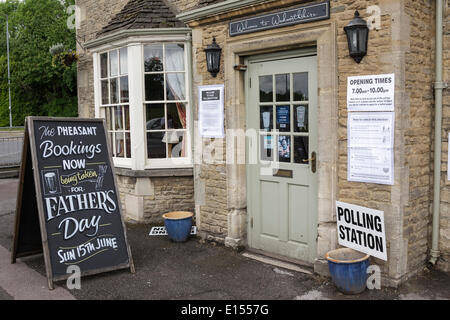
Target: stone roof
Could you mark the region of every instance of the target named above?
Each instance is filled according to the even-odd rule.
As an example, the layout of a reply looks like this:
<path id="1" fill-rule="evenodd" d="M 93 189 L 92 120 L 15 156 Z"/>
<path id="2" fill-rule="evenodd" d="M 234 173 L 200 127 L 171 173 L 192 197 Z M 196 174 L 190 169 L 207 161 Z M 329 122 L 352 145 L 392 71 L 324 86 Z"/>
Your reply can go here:
<path id="1" fill-rule="evenodd" d="M 120 30 L 131 29 L 169 28 L 185 27 L 185 24 L 175 18 L 175 14 L 166 3 L 164 0 L 130 0 L 120 12 L 96 35 L 101 36 Z M 209 0 L 201 0 L 205 2 Z"/>

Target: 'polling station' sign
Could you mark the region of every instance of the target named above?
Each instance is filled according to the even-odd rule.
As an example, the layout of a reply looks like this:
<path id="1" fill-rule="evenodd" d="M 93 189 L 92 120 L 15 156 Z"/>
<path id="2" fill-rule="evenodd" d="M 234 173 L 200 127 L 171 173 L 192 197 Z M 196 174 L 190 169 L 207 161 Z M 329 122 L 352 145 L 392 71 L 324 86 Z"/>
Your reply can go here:
<path id="1" fill-rule="evenodd" d="M 336 210 L 338 234 L 338 240 L 340 245 L 359 251 L 383 260 L 387 261 L 386 242 L 384 220 L 384 212 L 359 206 L 336 201 Z"/>

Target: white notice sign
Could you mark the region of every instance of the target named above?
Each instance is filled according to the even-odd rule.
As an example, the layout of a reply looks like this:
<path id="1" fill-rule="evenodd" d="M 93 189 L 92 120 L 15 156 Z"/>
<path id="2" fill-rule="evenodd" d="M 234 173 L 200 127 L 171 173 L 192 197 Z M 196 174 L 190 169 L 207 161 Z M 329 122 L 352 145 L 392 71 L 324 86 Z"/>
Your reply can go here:
<path id="1" fill-rule="evenodd" d="M 383 260 L 387 261 L 386 243 L 384 219 L 384 212 L 372 209 L 336 201 L 336 211 L 338 234 L 338 241 L 340 245 L 360 251 Z"/>
<path id="2" fill-rule="evenodd" d="M 372 147 L 377 148 L 394 148 L 394 133 L 395 113 L 391 112 L 373 112 L 369 113 L 348 113 L 348 147 L 355 148 L 359 147 L 364 148 Z"/>
<path id="3" fill-rule="evenodd" d="M 201 137 L 212 138 L 224 138 L 224 85 L 211 85 L 209 86 L 199 86 L 199 133 Z"/>
<path id="4" fill-rule="evenodd" d="M 394 111 L 395 76 L 395 74 L 382 74 L 380 75 L 372 75 L 348 77 L 347 92 L 347 105 L 348 111 Z"/>
<path id="5" fill-rule="evenodd" d="M 372 183 L 390 185 L 394 185 L 394 160 L 393 149 L 381 148 L 348 148 L 348 181 Z"/>

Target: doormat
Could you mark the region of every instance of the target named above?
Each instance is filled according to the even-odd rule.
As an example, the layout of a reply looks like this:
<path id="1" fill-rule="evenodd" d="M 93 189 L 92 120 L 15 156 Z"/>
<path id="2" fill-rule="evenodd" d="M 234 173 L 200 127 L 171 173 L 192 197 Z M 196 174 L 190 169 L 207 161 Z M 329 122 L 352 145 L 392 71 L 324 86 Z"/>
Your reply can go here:
<path id="1" fill-rule="evenodd" d="M 165 226 L 159 226 L 155 227 L 152 227 L 149 234 L 151 236 L 164 236 L 168 235 L 166 230 Z M 196 226 L 192 226 L 190 235 L 196 235 L 197 233 L 197 228 Z"/>

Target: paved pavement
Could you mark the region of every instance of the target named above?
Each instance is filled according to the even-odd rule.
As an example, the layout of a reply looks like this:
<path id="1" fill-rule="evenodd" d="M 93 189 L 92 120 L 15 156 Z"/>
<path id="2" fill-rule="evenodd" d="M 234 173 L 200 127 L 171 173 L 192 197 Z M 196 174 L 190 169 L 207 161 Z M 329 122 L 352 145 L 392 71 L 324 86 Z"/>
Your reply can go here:
<path id="1" fill-rule="evenodd" d="M 347 296 L 338 292 L 330 280 L 316 275 L 288 269 L 283 265 L 276 266 L 258 261 L 220 245 L 205 243 L 194 237 L 185 243 L 174 243 L 164 236 L 149 236 L 150 225 L 127 225 L 127 232 L 137 273 L 132 274 L 126 269 L 83 278 L 80 290 L 68 290 L 65 282 L 58 282 L 55 290 L 49 291 L 46 286 L 45 269 L 42 255 L 20 259 L 16 265 L 10 265 L 10 250 L 14 220 L 15 200 L 17 189 L 17 179 L 2 179 L 0 184 L 0 300 L 21 299 L 122 299 L 219 300 L 316 300 L 339 299 L 345 300 L 358 299 L 370 300 L 415 299 L 450 299 L 450 275 L 436 271 L 426 272 L 422 275 L 414 278 L 398 289 L 386 288 L 379 290 L 367 290 L 361 294 L 353 296 Z"/>

